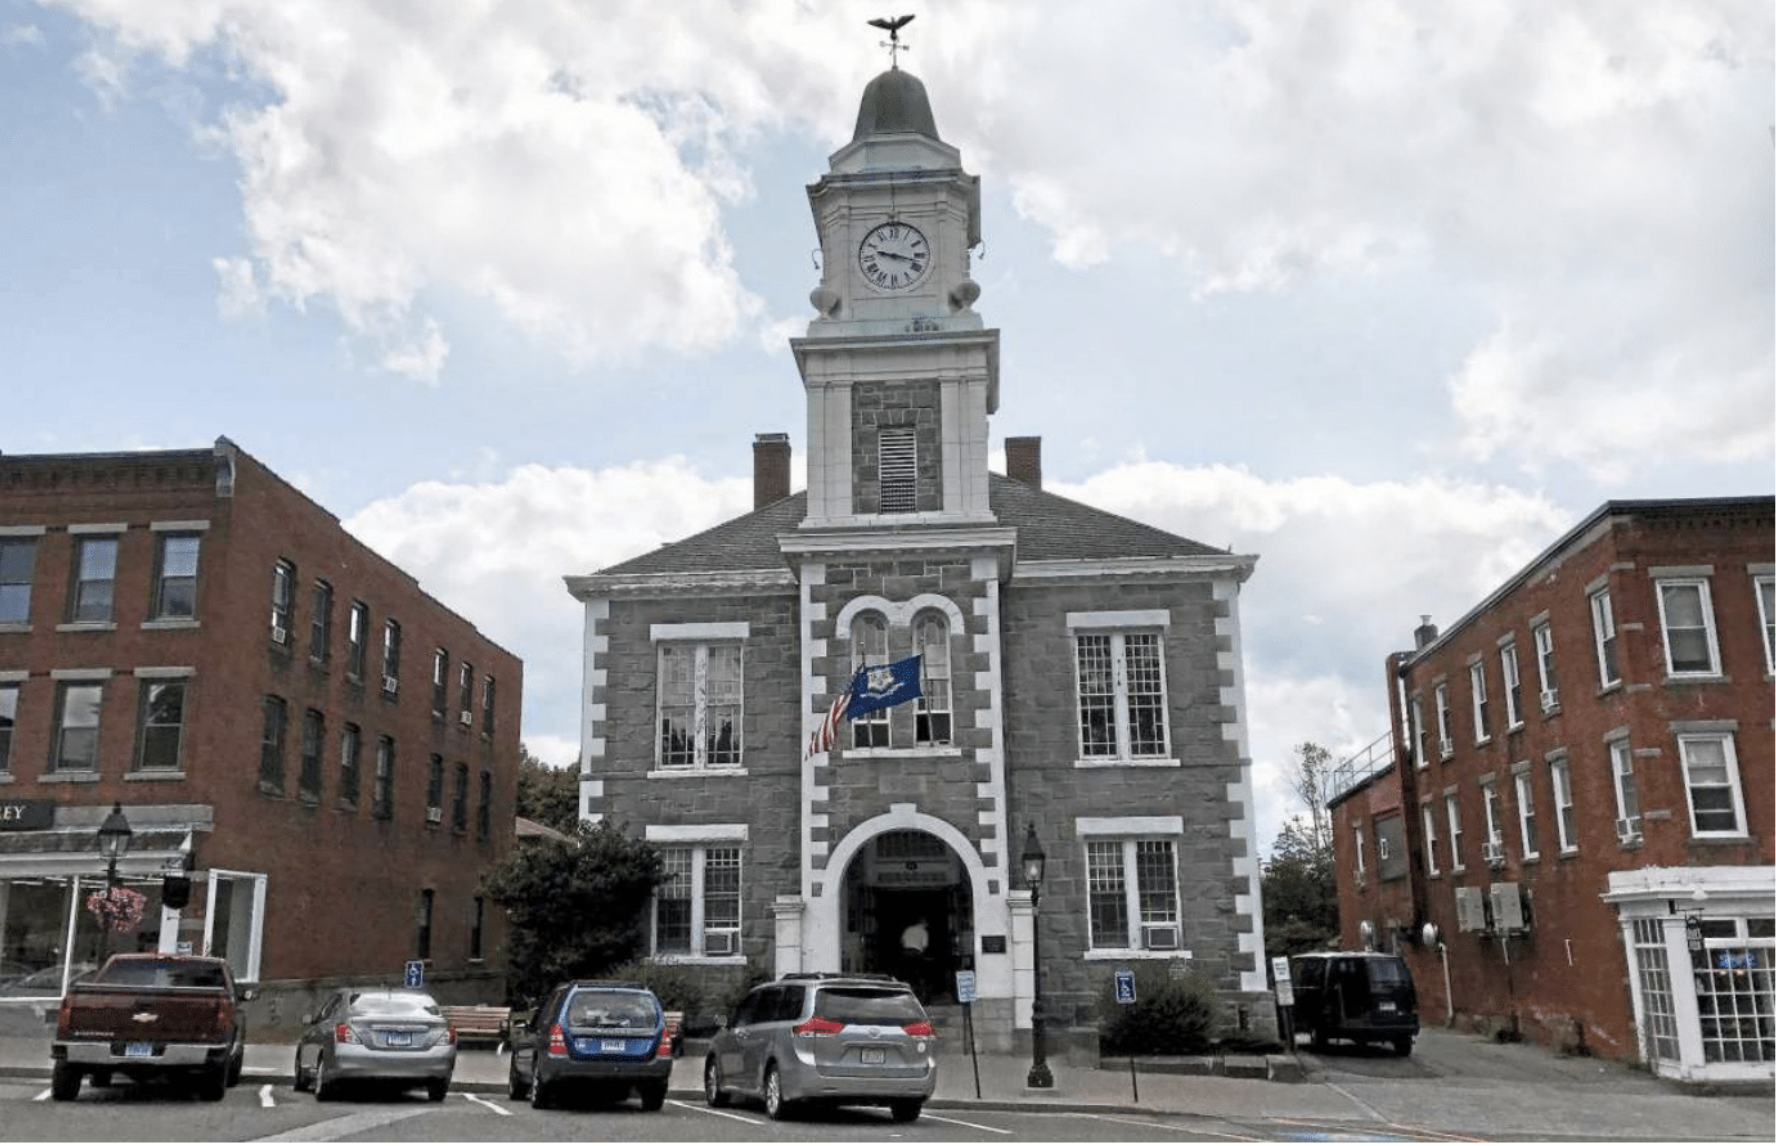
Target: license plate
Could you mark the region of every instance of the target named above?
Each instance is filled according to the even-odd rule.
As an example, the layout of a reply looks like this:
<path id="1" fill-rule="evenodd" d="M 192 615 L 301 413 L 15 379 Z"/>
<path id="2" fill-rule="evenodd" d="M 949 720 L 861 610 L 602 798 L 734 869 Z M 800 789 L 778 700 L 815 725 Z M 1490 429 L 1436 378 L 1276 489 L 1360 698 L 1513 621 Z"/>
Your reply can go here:
<path id="1" fill-rule="evenodd" d="M 398 1031 L 391 1031 L 384 1034 L 385 1045 L 393 1047 L 410 1047 L 412 1043 L 412 1032 Z"/>
<path id="2" fill-rule="evenodd" d="M 153 1049 L 152 1044 L 145 1042 L 132 1042 L 125 1045 L 125 1057 L 132 1058 L 148 1058 L 153 1056 Z"/>
<path id="3" fill-rule="evenodd" d="M 1398 1010 L 1396 1004 L 1391 1002 L 1381 1002 L 1377 1009 L 1382 1013 L 1394 1013 Z"/>
<path id="4" fill-rule="evenodd" d="M 875 1049 L 864 1049 L 860 1051 L 860 1062 L 867 1065 L 883 1064 L 886 1060 L 885 1050 L 877 1048 Z"/>
<path id="5" fill-rule="evenodd" d="M 610 1054 L 621 1054 L 627 1051 L 627 1040 L 607 1038 L 602 1040 L 601 1047 L 601 1053 Z"/>

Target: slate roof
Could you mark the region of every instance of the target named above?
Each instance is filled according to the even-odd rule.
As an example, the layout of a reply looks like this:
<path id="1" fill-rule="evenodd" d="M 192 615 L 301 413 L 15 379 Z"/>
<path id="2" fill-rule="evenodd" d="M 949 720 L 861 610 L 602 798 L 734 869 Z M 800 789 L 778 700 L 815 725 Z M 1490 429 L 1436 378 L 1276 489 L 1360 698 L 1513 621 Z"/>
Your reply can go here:
<path id="1" fill-rule="evenodd" d="M 998 474 L 989 474 L 989 503 L 1000 525 L 1017 529 L 1017 556 L 1022 561 L 1073 560 L 1083 561 L 1138 557 L 1222 556 L 1225 551 L 1050 493 Z M 805 491 L 651 552 L 598 571 L 600 575 L 635 575 L 783 569 L 784 559 L 778 545 L 778 535 L 794 531 L 807 514 Z"/>

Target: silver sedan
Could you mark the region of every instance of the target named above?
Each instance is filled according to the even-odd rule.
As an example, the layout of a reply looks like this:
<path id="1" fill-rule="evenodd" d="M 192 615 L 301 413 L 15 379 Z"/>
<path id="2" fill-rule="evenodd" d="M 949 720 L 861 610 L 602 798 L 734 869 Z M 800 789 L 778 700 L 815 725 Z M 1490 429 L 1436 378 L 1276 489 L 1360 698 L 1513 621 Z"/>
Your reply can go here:
<path id="1" fill-rule="evenodd" d="M 317 1013 L 305 1017 L 304 1028 L 296 1046 L 294 1069 L 296 1090 L 313 1089 L 318 1101 L 334 1098 L 341 1083 L 359 1081 L 387 1082 L 409 1086 L 425 1085 L 430 1101 L 441 1102 L 448 1092 L 457 1054 L 456 1037 L 434 999 L 425 991 L 377 987 L 352 987 L 335 990 Z"/>

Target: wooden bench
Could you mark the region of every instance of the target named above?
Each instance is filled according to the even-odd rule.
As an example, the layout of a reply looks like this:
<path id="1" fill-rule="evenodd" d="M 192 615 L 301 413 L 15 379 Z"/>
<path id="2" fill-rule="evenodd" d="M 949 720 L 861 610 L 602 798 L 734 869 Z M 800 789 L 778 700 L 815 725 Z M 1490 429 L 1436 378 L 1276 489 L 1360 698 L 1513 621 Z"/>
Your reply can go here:
<path id="1" fill-rule="evenodd" d="M 459 1042 L 470 1041 L 488 1041 L 499 1043 L 506 1039 L 509 1027 L 510 1013 L 506 1007 L 470 1005 L 466 1006 L 441 1006 L 440 1011 L 456 1035 Z"/>

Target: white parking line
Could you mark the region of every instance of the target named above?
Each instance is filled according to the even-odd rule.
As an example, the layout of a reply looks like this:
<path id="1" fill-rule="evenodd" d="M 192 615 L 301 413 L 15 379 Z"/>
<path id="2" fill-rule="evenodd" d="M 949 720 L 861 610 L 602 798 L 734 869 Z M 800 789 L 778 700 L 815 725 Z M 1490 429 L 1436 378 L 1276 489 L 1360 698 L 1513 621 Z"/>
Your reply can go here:
<path id="1" fill-rule="evenodd" d="M 466 1093 L 462 1096 L 470 1101 L 487 1108 L 502 1116 L 511 1116 L 511 1112 L 498 1104 L 485 1100 L 473 1094 Z"/>
<path id="2" fill-rule="evenodd" d="M 1014 1131 L 1002 1128 L 983 1125 L 956 1119 L 943 1117 L 926 1112 L 921 1115 L 923 1120 L 965 1127 L 976 1130 L 1011 1135 Z"/>
<path id="3" fill-rule="evenodd" d="M 334 1118 L 310 1125 L 298 1127 L 288 1131 L 250 1140 L 258 1142 L 330 1142 L 370 1133 L 397 1122 L 431 1113 L 430 1107 L 401 1109 L 390 1111 L 367 1111 Z"/>
<path id="4" fill-rule="evenodd" d="M 263 1108 L 273 1108 L 277 1105 L 273 1096 L 271 1084 L 265 1084 L 260 1089 L 259 1093 L 260 1103 Z"/>
<path id="5" fill-rule="evenodd" d="M 1071 1116 L 1140 1127 L 1153 1130 L 1169 1130 L 1195 1137 L 1204 1136 L 1237 1141 L 1265 1141 L 1266 1138 L 1207 1130 L 1195 1125 L 1189 1126 L 1175 1126 L 1165 1123 L 1074 1111 Z"/>
<path id="6" fill-rule="evenodd" d="M 32 1101 L 40 1102 L 48 1100 L 51 1096 L 52 1090 L 46 1089 L 33 1097 Z"/>
<path id="7" fill-rule="evenodd" d="M 670 1105 L 715 1116 L 727 1118 L 751 1125 L 764 1125 L 763 1121 L 723 1110 L 714 1109 L 707 1106 L 684 1102 L 679 1100 L 668 1100 Z"/>

